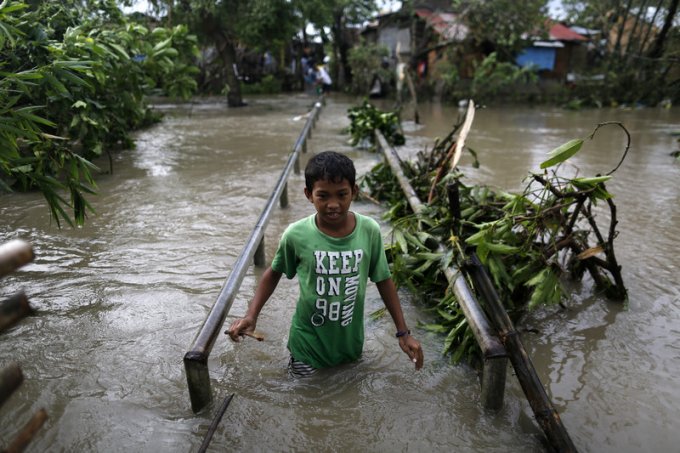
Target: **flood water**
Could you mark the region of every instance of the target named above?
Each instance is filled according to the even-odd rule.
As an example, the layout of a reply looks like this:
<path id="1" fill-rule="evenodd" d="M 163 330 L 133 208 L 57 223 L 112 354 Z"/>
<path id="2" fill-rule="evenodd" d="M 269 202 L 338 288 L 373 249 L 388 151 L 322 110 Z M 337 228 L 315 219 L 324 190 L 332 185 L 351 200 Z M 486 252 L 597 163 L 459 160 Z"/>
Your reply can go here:
<path id="1" fill-rule="evenodd" d="M 297 292 L 296 282 L 283 279 L 257 324 L 267 339 L 233 344 L 224 336 L 217 340 L 209 362 L 215 404 L 196 416 L 191 410 L 182 360 L 260 214 L 304 122 L 296 117 L 305 113 L 314 101 L 303 94 L 251 99 L 249 108 L 230 110 L 218 102 L 158 106 L 167 113 L 163 122 L 136 135 L 138 148 L 115 154 L 112 173 L 98 177 L 99 195 L 91 200 L 96 212 L 82 229 L 56 229 L 39 194 L 0 195 L 0 244 L 18 237 L 34 244 L 36 261 L 1 281 L 0 298 L 24 288 L 37 312 L 0 336 L 0 365 L 19 361 L 26 377 L 21 387 L 0 409 L 0 446 L 8 443 L 38 408 L 45 408 L 50 417 L 26 451 L 185 452 L 198 450 L 219 403 L 230 393 L 236 394 L 213 438 L 210 451 L 447 451 L 544 452 L 541 432 L 510 368 L 505 405 L 497 414 L 482 410 L 476 371 L 440 356 L 444 338 L 424 332 L 417 324 L 432 320 L 422 304 L 402 294 L 406 320 L 426 351 L 426 366 L 417 373 L 398 347 L 390 317 L 367 321 L 364 355 L 359 362 L 323 372 L 305 381 L 287 377 L 287 334 Z M 680 110 L 672 109 L 565 111 L 559 109 L 498 107 L 478 110 L 467 144 L 478 152 L 482 167 L 474 170 L 467 155 L 460 162 L 468 179 L 511 190 L 521 190 L 523 176 L 537 167 L 551 149 L 571 139 L 588 136 L 600 121 L 622 121 L 633 137 L 630 154 L 607 187 L 615 194 L 619 220 L 616 249 L 630 297 L 627 306 L 597 297 L 589 280 L 575 287 L 566 309 L 540 309 L 522 321 L 522 327 L 540 332 L 522 334 L 526 347 L 578 450 L 588 452 L 676 451 L 680 440 L 680 341 L 680 290 L 676 281 L 680 262 L 676 238 L 680 230 L 680 165 L 668 154 L 679 147 L 670 133 L 680 128 Z M 347 126 L 346 110 L 356 101 L 333 95 L 322 112 L 308 149 L 310 153 L 332 148 L 349 154 L 362 174 L 379 161 L 378 155 L 350 148 L 340 131 Z M 572 161 L 587 176 L 615 167 L 625 146 L 625 135 L 615 126 L 602 129 Z M 420 108 L 422 126 L 404 123 L 410 137 L 400 153 L 411 155 L 451 129 L 460 111 L 455 107 L 423 104 Z M 291 176 L 288 209 L 276 209 L 266 233 L 266 256 L 271 259 L 279 236 L 288 223 L 314 211 L 302 194 L 303 176 Z M 229 317 L 242 315 L 262 269 L 250 268 Z M 358 201 L 353 209 L 379 218 L 383 208 Z M 367 313 L 382 307 L 373 285 L 367 295 Z M 108 160 L 97 163 L 107 171 Z"/>

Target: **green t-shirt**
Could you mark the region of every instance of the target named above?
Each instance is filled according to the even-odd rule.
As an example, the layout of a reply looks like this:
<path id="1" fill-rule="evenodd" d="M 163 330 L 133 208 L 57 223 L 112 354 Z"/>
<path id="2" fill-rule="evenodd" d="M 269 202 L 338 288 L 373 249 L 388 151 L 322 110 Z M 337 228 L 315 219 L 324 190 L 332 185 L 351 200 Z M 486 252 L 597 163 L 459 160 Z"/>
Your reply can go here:
<path id="1" fill-rule="evenodd" d="M 288 348 L 295 359 L 317 368 L 331 367 L 358 359 L 362 352 L 364 340 L 364 300 L 367 281 L 379 282 L 391 277 L 384 249 L 381 232 L 378 223 L 369 217 L 354 213 L 356 224 L 353 233 L 341 238 L 335 238 L 322 233 L 316 225 L 315 214 L 291 224 L 284 232 L 272 264 L 273 270 L 284 274 L 290 279 L 298 275 L 300 292 L 289 335 Z"/>

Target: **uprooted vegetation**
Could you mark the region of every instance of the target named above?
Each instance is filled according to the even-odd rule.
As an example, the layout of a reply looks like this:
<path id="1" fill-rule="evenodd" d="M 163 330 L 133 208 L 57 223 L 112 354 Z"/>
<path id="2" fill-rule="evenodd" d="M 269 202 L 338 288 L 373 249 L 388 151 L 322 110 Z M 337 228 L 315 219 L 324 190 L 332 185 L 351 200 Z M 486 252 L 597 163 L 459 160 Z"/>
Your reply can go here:
<path id="1" fill-rule="evenodd" d="M 514 318 L 537 306 L 561 304 L 568 296 L 564 283 L 568 279 L 582 280 L 587 274 L 593 279 L 595 289 L 613 300 L 626 300 L 626 291 L 614 250 L 617 220 L 616 207 L 606 185 L 625 158 L 630 145 L 630 135 L 621 123 L 601 123 L 588 138 L 570 141 L 552 151 L 541 165 L 541 172 L 529 172 L 523 192 L 510 193 L 482 185 L 466 184 L 464 175 L 455 165 L 454 151 L 462 123 L 458 123 L 445 139 L 435 142 L 431 150 L 420 151 L 414 161 L 402 161 L 401 168 L 426 208 L 415 215 L 387 163 L 378 164 L 362 181 L 362 186 L 373 198 L 386 202 L 389 208 L 385 214 L 393 226 L 391 246 L 387 246 L 395 283 L 408 289 L 434 311 L 438 321 L 423 327 L 446 336 L 444 351 L 454 362 L 475 357 L 479 351 L 472 332 L 443 272 L 449 265 L 464 270 L 470 263 L 470 254 L 475 253 L 490 275 L 506 309 Z M 600 127 L 619 126 L 629 139 L 620 163 L 607 174 L 590 177 L 566 177 L 564 162 L 579 151 L 586 139 L 592 139 Z"/>

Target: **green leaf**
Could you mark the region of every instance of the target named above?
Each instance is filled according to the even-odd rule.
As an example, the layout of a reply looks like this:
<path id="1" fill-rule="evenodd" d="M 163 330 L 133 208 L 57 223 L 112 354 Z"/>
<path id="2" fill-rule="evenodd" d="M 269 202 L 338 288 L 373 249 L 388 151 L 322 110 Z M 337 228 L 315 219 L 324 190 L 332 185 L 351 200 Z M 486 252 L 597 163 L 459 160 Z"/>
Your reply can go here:
<path id="1" fill-rule="evenodd" d="M 559 302 L 562 296 L 563 291 L 557 274 L 549 267 L 540 272 L 540 278 L 536 278 L 531 280 L 536 282 L 535 288 L 531 296 L 528 306 L 529 309 L 534 308 L 540 304 L 549 305 L 553 305 Z"/>
<path id="2" fill-rule="evenodd" d="M 33 70 L 26 70 L 28 71 L 24 71 L 17 73 L 13 74 L 7 73 L 2 73 L 2 75 L 7 76 L 11 76 L 21 80 L 38 80 L 43 78 L 43 75 Z"/>
<path id="3" fill-rule="evenodd" d="M 546 273 L 550 271 L 547 267 L 526 282 L 527 287 L 528 286 L 536 286 L 543 282 L 543 281 L 546 277 Z"/>
<path id="4" fill-rule="evenodd" d="M 127 59 L 131 59 L 130 58 L 128 54 L 124 48 L 120 45 L 115 43 L 109 43 L 108 45 L 114 49 L 122 56 Z"/>
<path id="5" fill-rule="evenodd" d="M 407 242 L 402 231 L 398 230 L 394 230 L 394 238 L 398 245 L 401 252 L 405 254 L 408 253 L 408 247 Z"/>
<path id="6" fill-rule="evenodd" d="M 153 52 L 155 53 L 165 48 L 171 44 L 172 40 L 172 38 L 168 38 L 156 44 L 153 48 Z"/>
<path id="7" fill-rule="evenodd" d="M 574 139 L 566 143 L 551 151 L 548 155 L 549 159 L 540 164 L 540 168 L 545 169 L 560 163 L 566 160 L 575 154 L 579 151 L 583 143 L 583 139 Z"/>
<path id="8" fill-rule="evenodd" d="M 72 83 L 77 86 L 82 86 L 91 89 L 93 88 L 91 84 L 83 79 L 77 76 L 71 72 L 67 70 L 59 70 L 57 75 L 66 79 Z"/>
<path id="9" fill-rule="evenodd" d="M 613 177 L 610 175 L 606 175 L 604 176 L 593 177 L 587 178 L 578 178 L 572 179 L 572 182 L 579 184 L 585 185 L 589 185 L 593 186 L 601 182 L 604 182 L 609 180 Z"/>
<path id="10" fill-rule="evenodd" d="M 519 247 L 511 246 L 506 244 L 486 242 L 486 247 L 492 252 L 503 254 L 510 254 L 517 253 L 520 249 Z"/>
<path id="11" fill-rule="evenodd" d="M 454 342 L 456 338 L 461 331 L 467 324 L 467 321 L 464 317 L 448 334 L 445 340 L 444 345 L 444 349 L 443 353 L 446 354 L 452 347 L 455 343 Z"/>
<path id="12" fill-rule="evenodd" d="M 3 6 L 1 10 L 0 11 L 4 14 L 12 13 L 12 12 L 27 8 L 29 7 L 29 5 L 21 3 L 16 3 L 18 4 L 10 4 L 6 6 Z M 2 5 L 6 4 L 4 1 Z"/>
<path id="13" fill-rule="evenodd" d="M 465 242 L 469 244 L 476 244 L 478 245 L 484 242 L 485 242 L 486 236 L 488 232 L 486 229 L 481 229 L 481 230 L 474 234 L 468 237 Z"/>
<path id="14" fill-rule="evenodd" d="M 481 243 L 477 245 L 476 250 L 478 257 L 483 264 L 487 264 L 487 258 L 489 254 L 489 250 L 486 245 L 488 244 L 485 242 L 481 242 Z"/>
<path id="15" fill-rule="evenodd" d="M 23 109 L 18 109 L 14 112 L 19 116 L 30 121 L 52 127 L 54 127 L 57 125 L 55 123 L 46 119 L 33 114 L 28 112 L 31 110 L 36 110 L 33 108 L 21 108 Z"/>

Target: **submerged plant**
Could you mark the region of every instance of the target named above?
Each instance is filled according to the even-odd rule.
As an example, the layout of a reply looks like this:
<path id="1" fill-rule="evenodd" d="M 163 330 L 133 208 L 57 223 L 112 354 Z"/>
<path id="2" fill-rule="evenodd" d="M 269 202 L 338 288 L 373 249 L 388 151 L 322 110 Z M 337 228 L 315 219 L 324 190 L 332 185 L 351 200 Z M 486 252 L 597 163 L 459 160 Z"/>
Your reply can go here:
<path id="1" fill-rule="evenodd" d="M 379 129 L 390 145 L 397 146 L 402 145 L 406 142 L 404 136 L 401 130 L 399 116 L 393 112 L 384 112 L 378 109 L 369 102 L 365 101 L 359 106 L 353 107 L 348 110 L 348 116 L 350 120 L 350 125 L 348 131 L 351 137 L 349 142 L 353 147 L 367 142 L 374 145 L 374 131 Z"/>

